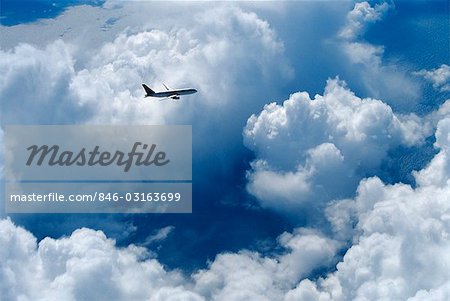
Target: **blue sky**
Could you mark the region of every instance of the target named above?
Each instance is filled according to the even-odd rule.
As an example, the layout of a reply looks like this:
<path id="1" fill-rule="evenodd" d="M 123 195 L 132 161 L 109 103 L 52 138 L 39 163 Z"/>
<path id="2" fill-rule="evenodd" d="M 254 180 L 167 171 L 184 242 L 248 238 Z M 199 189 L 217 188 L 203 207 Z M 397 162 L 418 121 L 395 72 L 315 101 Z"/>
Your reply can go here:
<path id="1" fill-rule="evenodd" d="M 117 270 L 122 274 L 135 273 L 148 285 L 145 289 L 113 282 L 100 284 L 104 290 L 125 300 L 169 300 L 181 296 L 186 300 L 266 300 L 318 300 L 379 299 L 388 296 L 402 300 L 445 299 L 450 293 L 448 224 L 450 114 L 449 105 L 449 10 L 447 1 L 361 1 L 212 2 L 63 1 L 55 5 L 50 1 L 2 1 L 0 64 L 2 103 L 2 125 L 18 124 L 193 124 L 193 214 L 93 215 L 3 214 L 0 226 L 1 260 L 18 277 L 28 275 L 13 263 L 23 260 L 25 266 L 45 272 L 32 276 L 54 290 L 22 289 L 3 269 L 0 274 L 5 284 L 0 290 L 9 299 L 42 300 L 54 297 L 77 300 L 108 299 L 81 285 L 95 272 L 115 280 Z M 142 81 L 157 89 L 165 82 L 170 86 L 190 86 L 200 91 L 179 103 L 143 101 Z M 130 268 L 119 259 L 122 255 L 130 260 Z M 417 271 L 417 279 L 411 279 L 411 270 Z M 434 276 L 430 277 L 428 267 L 434 267 Z M 240 275 L 241 282 L 227 275 Z M 51 262 L 56 253 L 57 263 Z"/>
<path id="2" fill-rule="evenodd" d="M 58 1 L 36 0 L 6 0 L 1 2 L 2 16 L 0 20 L 2 25 L 11 26 L 26 23 L 33 22 L 40 19 L 47 18 L 52 18 L 57 16 L 63 12 L 67 8 L 71 6 L 84 4 L 91 5 L 99 5 L 104 1 L 87 0 L 89 1 Z"/>

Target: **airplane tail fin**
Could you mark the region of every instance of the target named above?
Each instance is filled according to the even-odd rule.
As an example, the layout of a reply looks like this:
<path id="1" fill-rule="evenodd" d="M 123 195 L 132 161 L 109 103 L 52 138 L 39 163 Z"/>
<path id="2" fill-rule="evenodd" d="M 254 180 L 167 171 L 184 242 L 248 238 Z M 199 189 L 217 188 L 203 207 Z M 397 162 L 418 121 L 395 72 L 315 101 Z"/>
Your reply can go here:
<path id="1" fill-rule="evenodd" d="M 147 95 L 145 96 L 149 96 L 155 93 L 154 91 L 145 84 L 142 84 L 143 87 Z"/>

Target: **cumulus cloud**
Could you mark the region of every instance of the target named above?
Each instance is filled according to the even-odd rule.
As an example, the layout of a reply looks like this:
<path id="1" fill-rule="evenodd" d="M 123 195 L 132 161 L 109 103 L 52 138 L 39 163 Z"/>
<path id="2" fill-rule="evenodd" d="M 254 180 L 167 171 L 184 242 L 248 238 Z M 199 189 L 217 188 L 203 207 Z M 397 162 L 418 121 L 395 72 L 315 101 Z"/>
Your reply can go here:
<path id="1" fill-rule="evenodd" d="M 65 123 L 69 120 L 73 120 L 77 116 L 82 120 L 83 110 L 76 101 L 70 97 L 69 85 L 75 75 L 74 60 L 70 53 L 70 48 L 60 39 L 42 49 L 26 44 L 21 44 L 9 50 L 0 51 L 0 86 L 2 114 L 2 124 L 16 123 L 20 120 L 23 124 L 48 123 Z"/>
<path id="2" fill-rule="evenodd" d="M 264 257 L 257 253 L 245 251 L 238 253 L 227 253 L 218 255 L 207 269 L 199 271 L 193 275 L 196 283 L 196 290 L 209 300 L 281 300 L 284 291 L 315 269 L 332 263 L 339 246 L 339 242 L 327 238 L 316 231 L 308 229 L 298 229 L 293 233 L 284 233 L 279 238 L 279 245 L 288 250 L 286 254 L 276 257 Z"/>
<path id="3" fill-rule="evenodd" d="M 283 55 L 284 47 L 268 24 L 254 13 L 245 11 L 235 6 L 220 6 L 200 9 L 187 21 L 192 23 L 190 27 L 180 24 L 167 29 L 158 29 L 146 24 L 129 28 L 119 33 L 111 42 L 111 35 L 97 48 L 87 45 L 85 51 L 93 55 L 88 60 L 79 49 L 83 45 L 74 37 L 65 42 L 60 40 L 50 42 L 45 47 L 22 44 L 10 49 L 0 51 L 1 60 L 0 69 L 1 76 L 2 108 L 8 115 L 9 121 L 26 120 L 33 122 L 59 123 L 78 122 L 125 122 L 162 124 L 175 121 L 182 123 L 205 120 L 197 115 L 208 116 L 208 109 L 226 106 L 243 105 L 237 101 L 238 89 L 235 83 L 240 83 L 249 87 L 277 78 L 287 79 L 292 76 L 292 71 Z M 197 104 L 188 101 L 175 103 L 143 100 L 142 81 L 155 89 L 161 89 L 163 82 L 175 88 L 193 86 L 201 92 L 194 96 Z M 203 110 L 198 110 L 200 101 Z M 258 48 L 258 52 L 247 51 Z"/>
<path id="4" fill-rule="evenodd" d="M 449 235 L 450 231 L 450 205 L 449 201 L 450 189 L 449 146 L 450 118 L 446 117 L 438 123 L 436 138 L 436 146 L 440 151 L 427 167 L 415 174 L 418 185 L 415 189 L 405 184 L 385 185 L 377 178 L 366 179 L 360 183 L 357 197 L 353 200 L 340 201 L 330 207 L 329 213 L 337 231 L 341 231 L 344 226 L 351 230 L 355 224 L 352 240 L 353 244 L 336 267 L 336 271 L 316 281 L 304 280 L 294 289 L 287 293 L 287 300 L 291 300 L 311 298 L 316 300 L 447 300 L 450 296 L 450 259 L 448 255 L 450 251 Z"/>
<path id="5" fill-rule="evenodd" d="M 225 175 L 233 172 L 233 163 L 244 149 L 241 145 L 241 130 L 249 114 L 266 100 L 261 96 L 268 94 L 274 84 L 292 78 L 292 71 L 284 53 L 284 45 L 268 22 L 256 14 L 232 4 L 204 5 L 192 8 L 150 2 L 145 4 L 122 2 L 123 9 L 94 8 L 85 6 L 71 8 L 57 19 L 35 24 L 1 29 L 8 41 L 12 37 L 36 37 L 39 31 L 47 39 L 44 44 L 21 43 L 13 47 L 0 50 L 0 82 L 2 124 L 93 124 L 192 124 L 195 129 L 193 139 L 199 155 L 193 159 L 212 158 L 223 165 L 202 165 L 204 169 Z M 143 82 L 156 90 L 164 89 L 163 83 L 173 88 L 193 87 L 200 91 L 194 95 L 186 96 L 180 101 L 161 101 L 149 98 L 144 99 Z M 97 19 L 106 20 L 112 16 L 120 18 L 106 32 L 99 33 Z M 65 35 L 55 41 L 55 36 L 49 37 L 51 31 L 56 37 L 62 27 L 71 27 Z M 148 12 L 150 7 L 153 15 L 149 23 Z M 82 20 L 87 20 L 86 27 L 79 25 Z M 176 20 L 168 23 L 166 19 Z"/>
<path id="6" fill-rule="evenodd" d="M 32 234 L 6 219 L 0 221 L 0 243 L 9 247 L 0 249 L 0 294 L 7 300 L 106 300 L 112 298 L 116 300 L 269 300 L 273 301 L 310 300 L 447 300 L 450 296 L 449 270 L 450 262 L 450 245 L 448 237 L 450 232 L 450 204 L 447 199 L 450 194 L 450 117 L 446 116 L 440 121 L 436 133 L 436 146 L 440 151 L 427 167 L 415 174 L 418 184 L 416 188 L 403 184 L 387 185 L 375 177 L 361 180 L 355 199 L 338 200 L 328 208 L 328 216 L 337 237 L 342 230 L 350 234 L 347 238 L 330 238 L 313 229 L 301 228 L 279 235 L 277 248 L 283 249 L 276 255 L 265 255 L 250 251 L 219 254 L 206 268 L 195 271 L 189 276 L 164 268 L 155 258 L 151 258 L 147 249 L 131 245 L 122 248 L 117 246 L 101 232 L 83 228 L 75 231 L 70 236 L 57 239 L 46 238 L 38 242 Z M 335 266 L 335 271 L 317 279 L 309 278 L 314 270 Z M 350 244 L 342 259 L 336 264 L 337 254 L 346 241 Z"/>
<path id="7" fill-rule="evenodd" d="M 3 179 L 4 179 L 4 148 L 3 146 L 0 150 L 0 178 Z M 5 214 L 5 203 L 2 201 L 0 201 L 0 218 L 3 218 Z M 0 145 L 4 145 L 4 136 L 3 129 L 0 128 Z M 3 189 L 4 185 L 0 185 L 0 195 L 4 196 L 4 191 Z"/>
<path id="8" fill-rule="evenodd" d="M 83 228 L 75 231 L 68 237 L 43 239 L 39 243 L 31 233 L 15 225 L 8 219 L 0 221 L 0 246 L 0 268 L 0 295 L 7 300 L 316 300 L 370 300 L 375 299 L 446 300 L 450 298 L 449 251 L 449 155 L 450 127 L 448 102 L 429 117 L 431 126 L 416 116 L 395 114 L 389 105 L 379 100 L 355 96 L 339 79 L 328 80 L 324 94 L 312 98 L 305 92 L 293 94 L 283 105 L 268 104 L 261 113 L 250 118 L 244 131 L 245 144 L 257 154 L 249 176 L 249 189 L 265 206 L 289 210 L 306 201 L 323 201 L 349 196 L 357 187 L 357 197 L 334 201 L 325 211 L 334 232 L 331 238 L 316 230 L 301 228 L 281 234 L 277 241 L 277 255 L 269 255 L 245 250 L 235 253 L 221 253 L 203 269 L 185 276 L 179 270 L 169 270 L 154 258 L 152 250 L 132 245 L 120 248 L 102 232 Z M 172 120 L 200 122 L 214 112 L 220 112 L 212 118 L 242 113 L 244 99 L 255 91 L 267 89 L 260 84 L 280 77 L 288 78 L 293 74 L 283 59 L 283 45 L 267 22 L 256 15 L 235 7 L 229 6 L 200 12 L 189 21 L 190 26 L 146 26 L 122 31 L 111 41 L 89 51 L 95 57 L 86 59 L 71 42 L 53 41 L 44 46 L 21 45 L 0 52 L 0 87 L 2 96 L 2 113 L 13 121 L 25 115 L 32 123 L 93 122 L 167 122 Z M 396 95 L 404 96 L 403 91 L 414 91 L 414 85 L 408 82 L 395 67 L 382 64 L 383 48 L 360 40 L 367 24 L 380 20 L 387 9 L 385 4 L 371 6 L 364 2 L 355 5 L 339 35 L 343 50 L 352 63 L 362 67 L 361 76 L 373 96 L 385 88 L 393 93 L 392 87 L 405 87 Z M 427 168 L 414 173 L 418 187 L 401 184 L 387 185 L 377 178 L 361 179 L 375 174 L 387 152 L 399 145 L 409 146 L 421 144 L 433 125 L 437 125 L 435 146 L 440 150 Z M 199 85 L 201 93 L 198 102 L 202 105 L 141 102 L 142 92 L 137 84 L 144 80 L 157 87 L 162 78 L 172 78 L 167 84 Z M 347 243 L 348 250 L 334 271 L 318 279 L 306 279 L 322 268 L 328 270 L 336 265 L 338 251 Z M 153 242 L 170 234 L 170 229 L 165 227 L 150 237 Z M 36 93 L 36 103 L 23 94 Z M 246 94 L 241 85 L 256 88 Z"/>
<path id="9" fill-rule="evenodd" d="M 108 300 L 112 298 L 118 300 L 280 300 L 284 292 L 315 269 L 331 264 L 340 245 L 337 241 L 328 238 L 316 231 L 308 229 L 298 229 L 292 233 L 284 233 L 279 238 L 279 246 L 285 250 L 282 254 L 274 256 L 263 256 L 259 253 L 247 251 L 221 254 L 205 269 L 194 272 L 190 277 L 183 276 L 180 272 L 167 270 L 155 258 L 149 258 L 149 250 L 132 245 L 124 248 L 117 247 L 114 240 L 107 238 L 102 232 L 84 228 L 74 231 L 70 236 L 57 239 L 46 238 L 37 243 L 36 239 L 31 233 L 15 225 L 8 219 L 0 220 L 0 243 L 9 247 L 0 249 L 0 294 L 8 300 Z"/>
<path id="10" fill-rule="evenodd" d="M 389 5 L 385 2 L 380 4 L 376 4 L 373 8 L 368 2 L 357 2 L 352 10 L 347 14 L 347 18 L 345 26 L 340 30 L 339 36 L 346 39 L 353 39 L 357 37 L 363 33 L 368 23 L 373 23 L 377 21 L 381 20 L 385 12 L 389 9 Z"/>
<path id="11" fill-rule="evenodd" d="M 450 132 L 450 118 L 447 117 L 438 122 L 436 133 L 436 139 L 435 146 L 442 151 L 438 154 L 437 154 L 426 169 L 414 173 L 418 184 L 422 186 L 429 186 L 433 185 L 435 186 L 444 187 L 449 185 L 450 161 L 449 162 Z"/>
<path id="12" fill-rule="evenodd" d="M 117 248 L 113 240 L 109 239 L 100 231 L 96 231 L 84 228 L 74 231 L 71 236 L 58 239 L 46 238 L 37 243 L 35 237 L 27 231 L 14 225 L 10 219 L 0 221 L 0 241 L 2 246 L 9 246 L 0 250 L 0 273 L 2 281 L 0 287 L 1 296 L 7 300 L 112 300 L 143 300 L 153 295 L 157 296 L 163 294 L 159 290 L 166 286 L 173 287 L 174 293 L 178 292 L 176 288 L 183 284 L 183 277 L 179 272 L 166 270 L 156 259 L 148 258 L 147 249 L 131 245 L 125 248 Z M 184 295 L 193 296 L 186 287 Z M 190 300 L 201 300 L 193 297 Z"/>
<path id="13" fill-rule="evenodd" d="M 274 103 L 266 105 L 262 112 L 249 118 L 244 131 L 244 144 L 256 153 L 256 158 L 248 175 L 248 190 L 258 198 L 264 206 L 279 209 L 301 208 L 304 201 L 320 202 L 351 195 L 362 178 L 375 174 L 389 150 L 400 145 L 420 145 L 427 136 L 431 134 L 429 127 L 423 125 L 420 119 L 414 115 L 403 116 L 395 114 L 388 105 L 379 100 L 366 98 L 360 98 L 347 88 L 345 82 L 335 79 L 329 79 L 326 84 L 324 95 L 316 95 L 313 100 L 306 92 L 294 93 L 281 106 Z"/>
<path id="14" fill-rule="evenodd" d="M 420 92 L 420 85 L 413 78 L 408 76 L 408 71 L 400 66 L 393 63 L 388 63 L 383 59 L 385 47 L 371 44 L 363 40 L 363 35 L 369 24 L 380 21 L 391 7 L 393 6 L 385 2 L 372 6 L 367 2 L 357 2 L 354 7 L 347 15 L 346 22 L 338 33 L 338 43 L 343 54 L 355 68 L 356 76 L 367 92 L 372 97 L 385 99 L 385 101 L 396 109 L 400 109 L 404 111 L 410 111 L 414 108 L 414 104 L 419 100 Z M 402 86 L 402 90 L 397 88 Z"/>
<path id="15" fill-rule="evenodd" d="M 262 81 L 274 77 L 273 73 L 281 72 L 281 76 L 289 77 L 289 69 L 287 62 L 283 63 L 283 44 L 277 40 L 275 33 L 268 24 L 253 13 L 245 12 L 238 8 L 232 7 L 219 8 L 197 13 L 195 24 L 189 30 L 182 27 L 169 30 L 154 29 L 135 32 L 123 32 L 112 42 L 106 43 L 92 59 L 86 68 L 79 71 L 69 86 L 81 103 L 89 104 L 95 107 L 96 114 L 95 119 L 102 121 L 143 121 L 156 123 L 177 122 L 193 122 L 201 101 L 204 106 L 202 112 L 207 108 L 236 104 L 237 91 L 232 89 L 237 81 L 247 85 L 250 79 L 249 74 L 254 79 L 259 77 Z M 195 97 L 196 101 L 195 105 L 191 102 L 154 102 L 142 99 L 143 92 L 139 84 L 144 81 L 156 89 L 162 88 L 162 81 L 173 87 L 195 86 L 200 92 Z M 258 49 L 258 53 L 251 52 L 247 49 Z M 275 57 L 278 64 L 272 62 Z"/>
<path id="16" fill-rule="evenodd" d="M 432 83 L 433 87 L 438 90 L 442 92 L 446 92 L 450 91 L 450 66 L 446 65 L 447 64 L 443 64 L 439 67 L 431 70 L 424 70 L 424 69 L 414 73 L 421 76 L 422 76 L 427 80 Z"/>

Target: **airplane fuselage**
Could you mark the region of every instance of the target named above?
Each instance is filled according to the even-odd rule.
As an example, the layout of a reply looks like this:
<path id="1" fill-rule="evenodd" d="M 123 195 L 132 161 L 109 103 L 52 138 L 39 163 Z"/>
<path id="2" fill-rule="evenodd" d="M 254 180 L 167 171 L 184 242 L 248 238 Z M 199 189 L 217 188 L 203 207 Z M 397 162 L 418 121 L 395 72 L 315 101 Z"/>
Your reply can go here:
<path id="1" fill-rule="evenodd" d="M 146 92 L 145 98 L 146 97 L 154 97 L 163 98 L 163 97 L 175 99 L 180 99 L 181 94 L 182 95 L 187 95 L 196 93 L 198 91 L 195 89 L 183 89 L 169 90 L 160 92 L 156 92 L 144 84 L 142 84 L 143 87 Z"/>
<path id="2" fill-rule="evenodd" d="M 148 95 L 148 94 L 145 96 L 156 97 L 169 97 L 176 96 L 193 94 L 197 92 L 197 90 L 195 89 L 179 89 L 177 90 L 173 90 L 160 92 L 156 92 L 153 94 Z"/>

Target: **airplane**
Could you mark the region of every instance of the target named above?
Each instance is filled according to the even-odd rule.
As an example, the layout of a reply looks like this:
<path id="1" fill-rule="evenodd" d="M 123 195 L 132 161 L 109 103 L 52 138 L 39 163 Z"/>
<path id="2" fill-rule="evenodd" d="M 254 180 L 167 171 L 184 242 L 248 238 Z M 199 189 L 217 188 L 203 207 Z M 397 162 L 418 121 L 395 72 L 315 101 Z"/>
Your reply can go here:
<path id="1" fill-rule="evenodd" d="M 154 91 L 145 84 L 142 84 L 143 87 L 146 93 L 147 94 L 143 97 L 161 97 L 170 98 L 176 100 L 180 99 L 180 95 L 187 95 L 196 93 L 198 91 L 195 89 L 178 89 L 172 90 L 168 88 L 165 84 L 163 84 L 167 91 L 160 92 L 156 92 Z"/>

